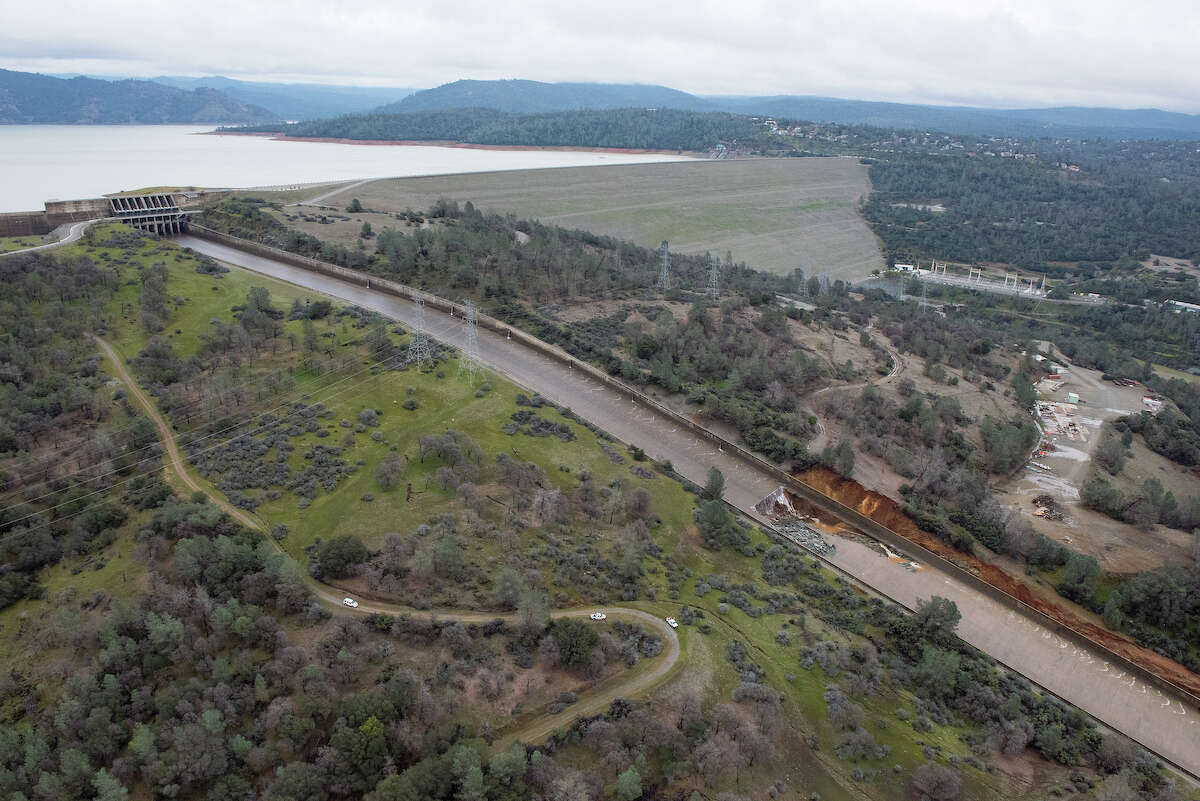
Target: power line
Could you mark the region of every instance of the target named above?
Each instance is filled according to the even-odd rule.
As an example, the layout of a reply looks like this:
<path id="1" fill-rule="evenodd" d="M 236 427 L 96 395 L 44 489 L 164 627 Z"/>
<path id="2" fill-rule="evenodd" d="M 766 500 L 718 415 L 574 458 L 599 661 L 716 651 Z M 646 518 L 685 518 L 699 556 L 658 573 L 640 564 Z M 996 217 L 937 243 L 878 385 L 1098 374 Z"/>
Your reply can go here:
<path id="1" fill-rule="evenodd" d="M 93 440 L 99 432 L 114 438 L 130 430 L 136 424 L 131 423 L 115 428 L 105 429 L 102 433 L 97 428 L 55 443 L 55 452 L 44 455 L 35 460 L 23 463 L 22 468 L 36 467 L 41 463 L 49 463 L 61 460 L 60 452 L 73 446 Z M 257 377 L 223 387 L 213 394 L 197 398 L 172 408 L 171 412 L 174 417 L 200 404 L 212 403 L 261 383 L 261 377 Z M 273 392 L 264 397 L 276 396 L 291 391 L 292 387 Z M 350 369 L 350 366 L 334 369 L 333 374 Z M 187 411 L 186 415 L 189 419 L 195 411 Z"/>
<path id="2" fill-rule="evenodd" d="M 187 436 L 189 432 L 182 432 L 177 435 L 176 444 L 186 449 L 212 437 L 219 436 L 242 426 L 253 425 L 256 418 L 281 411 L 303 400 L 304 396 L 326 391 L 337 385 L 382 365 L 388 361 L 391 357 L 366 366 L 346 375 L 319 388 L 307 388 L 297 397 L 277 404 L 273 407 L 255 413 L 249 418 L 193 438 L 185 443 L 182 438 Z M 59 475 L 50 477 L 38 482 L 26 484 L 5 494 L 6 498 L 39 486 L 47 486 L 50 482 L 62 480 L 84 473 L 84 468 Z M 110 471 L 89 477 L 78 483 L 85 484 L 98 480 L 121 470 Z M 157 441 L 131 451 L 126 451 L 121 455 L 130 456 L 155 447 Z M 57 490 L 28 499 L 24 499 L 19 503 L 31 503 L 42 498 L 57 494 Z M 1 512 L 20 504 L 14 504 L 7 507 L 0 508 Z M 338 370 L 330 375 L 337 375 Z M 139 460 L 136 465 L 145 460 Z"/>
<path id="3" fill-rule="evenodd" d="M 22 472 L 45 472 L 44 467 L 62 459 L 60 454 L 64 447 L 68 450 L 93 440 L 100 434 L 110 437 L 117 437 L 133 428 L 133 423 L 113 429 L 94 429 L 57 444 L 55 452 L 41 457 L 34 461 L 21 464 Z M 173 415 L 196 404 L 211 402 L 234 393 L 240 388 L 244 390 L 256 382 L 250 380 L 232 386 L 217 395 L 200 398 L 171 410 Z M 24 484 L 0 495 L 0 499 L 56 480 L 60 480 L 85 472 L 86 468 L 48 477 L 38 482 Z M 328 386 L 315 389 L 305 388 L 297 397 L 253 414 L 258 415 L 271 413 L 278 409 L 285 408 L 302 399 L 304 395 L 325 390 Z M 354 364 L 331 371 L 329 377 L 348 372 Z M 244 420 L 214 432 L 218 434 L 249 422 Z M 366 367 L 344 376 L 339 382 L 359 374 L 372 367 Z M 273 392 L 266 397 L 279 396 L 295 388 Z M 126 453 L 130 455 L 154 446 L 150 444 Z M 187 432 L 180 432 L 179 436 L 186 436 Z M 190 419 L 192 411 L 186 415 Z"/>
<path id="4" fill-rule="evenodd" d="M 115 489 L 154 472 L 160 468 L 157 467 L 138 472 L 108 487 L 101 488 L 64 502 L 46 508 L 9 522 L 8 525 L 14 525 L 30 518 L 37 517 L 67 505 L 74 504 L 86 498 Z M 43 523 L 0 537 L 0 544 L 13 538 L 26 535 L 51 525 L 72 519 L 99 505 L 99 502 L 94 502 L 69 515 L 49 520 Z M 239 438 L 257 433 L 267 426 L 263 426 L 255 431 L 239 434 L 225 441 L 208 447 L 192 455 L 197 456 L 220 448 Z M 365 380 L 337 392 L 331 398 L 356 389 L 372 380 L 373 376 Z"/>
<path id="5" fill-rule="evenodd" d="M 13 525 L 31 517 L 37 516 L 44 512 L 51 511 L 64 505 L 77 502 L 82 499 L 127 483 L 134 478 L 149 474 L 153 469 L 136 473 L 123 481 L 119 482 L 108 487 L 103 487 L 73 499 L 43 509 L 12 521 L 6 521 L 6 525 Z M 194 457 L 204 453 L 210 452 L 243 437 L 252 436 L 264 430 L 271 425 L 299 414 L 303 410 L 297 409 L 278 420 L 268 424 L 262 424 L 253 429 L 235 434 L 229 437 L 223 442 L 203 448 L 190 456 Z M 126 467 L 112 470 L 89 479 L 89 481 L 94 481 L 160 458 L 159 454 L 141 459 Z M 50 492 L 0 509 L 1 514 L 19 506 L 58 494 L 57 492 Z M 365 380 L 340 390 L 320 402 L 325 402 L 368 383 L 375 376 L 373 375 Z M 201 441 L 246 424 L 244 422 L 192 441 L 183 446 L 184 450 Z M 358 371 L 355 375 L 369 371 L 389 360 L 385 359 Z M 322 392 L 332 388 L 332 384 L 317 391 Z M 335 383 L 346 380 L 355 376 L 350 376 Z M 181 445 L 177 441 L 175 445 Z M 159 444 L 157 440 L 155 444 Z"/>
<path id="6" fill-rule="evenodd" d="M 353 363 L 332 370 L 326 377 L 332 378 L 341 374 L 341 378 L 316 388 L 306 387 L 290 399 L 284 400 L 272 407 L 255 411 L 247 418 L 194 438 L 186 443 L 182 438 L 198 432 L 178 432 L 176 440 L 177 445 L 186 449 L 200 442 L 225 433 L 241 426 L 253 424 L 255 418 L 285 410 L 313 393 L 326 391 L 336 385 L 383 365 L 394 357 L 388 357 L 356 370 Z M 134 424 L 130 424 L 115 429 L 93 430 L 56 445 L 56 453 L 46 455 L 33 462 L 26 462 L 20 466 L 25 474 L 41 472 L 46 473 L 45 466 L 62 459 L 59 453 L 64 447 L 93 441 L 99 433 L 111 437 L 116 437 L 130 430 Z M 27 483 L 0 494 L 0 501 L 37 487 L 83 474 L 89 468 L 80 468 L 69 472 L 48 476 L 37 482 Z M 216 395 L 199 398 L 172 409 L 172 414 L 177 416 L 180 411 L 201 403 L 210 403 L 249 387 L 255 383 L 255 378 L 231 386 Z M 140 448 L 123 452 L 121 456 L 131 456 L 154 447 L 157 443 L 153 442 Z M 78 484 L 88 484 L 120 470 L 87 477 Z M 278 397 L 294 388 L 288 388 L 271 393 L 265 397 Z M 51 492 L 21 502 L 28 503 L 57 493 Z M 425 347 L 432 351 L 432 338 L 425 334 Z M 188 412 L 187 417 L 189 421 L 193 412 Z"/>

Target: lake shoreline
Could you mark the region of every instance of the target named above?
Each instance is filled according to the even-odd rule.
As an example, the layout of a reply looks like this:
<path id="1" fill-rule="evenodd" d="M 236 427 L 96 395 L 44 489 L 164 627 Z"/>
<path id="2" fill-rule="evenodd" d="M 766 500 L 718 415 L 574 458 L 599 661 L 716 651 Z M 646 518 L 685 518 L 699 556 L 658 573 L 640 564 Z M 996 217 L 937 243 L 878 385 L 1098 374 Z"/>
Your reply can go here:
<path id="1" fill-rule="evenodd" d="M 707 154 L 701 154 L 691 151 L 654 149 L 575 146 L 495 145 L 461 142 L 453 140 L 361 140 L 332 137 L 300 137 L 267 132 L 242 132 L 217 130 L 198 134 L 203 135 L 252 137 L 262 137 L 277 141 L 380 146 L 415 147 L 439 147 L 480 150 L 519 152 L 582 152 L 639 155 L 662 155 L 685 156 L 691 158 L 706 158 Z"/>
<path id="2" fill-rule="evenodd" d="M 336 183 L 372 177 L 405 177 L 581 166 L 685 161 L 687 157 L 664 153 L 608 152 L 562 149 L 487 148 L 412 144 L 404 147 L 359 147 L 308 141 L 281 141 L 272 136 L 250 135 L 209 136 L 213 126 L 141 125 L 0 125 L 0 214 L 43 208 L 46 199 L 96 198 L 147 187 L 262 187 Z"/>

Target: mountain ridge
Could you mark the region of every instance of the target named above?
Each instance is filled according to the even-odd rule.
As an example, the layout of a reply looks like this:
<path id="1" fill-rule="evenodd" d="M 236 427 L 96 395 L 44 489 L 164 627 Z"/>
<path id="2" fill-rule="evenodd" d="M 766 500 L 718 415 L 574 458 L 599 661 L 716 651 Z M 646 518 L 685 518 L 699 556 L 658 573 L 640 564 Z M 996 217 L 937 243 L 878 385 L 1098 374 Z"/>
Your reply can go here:
<path id="1" fill-rule="evenodd" d="M 1068 106 L 1044 108 L 1000 109 L 972 106 L 946 106 L 843 99 L 808 95 L 703 96 L 653 84 L 551 83 L 517 79 L 491 81 L 463 79 L 422 91 L 373 110 L 377 114 L 387 114 L 477 108 L 523 113 L 571 110 L 652 107 L 691 111 L 721 111 L 740 114 L 767 115 L 822 123 L 871 125 L 876 127 L 935 130 L 953 134 L 1073 137 L 1200 139 L 1200 116 L 1156 109 L 1124 109 Z"/>
<path id="2" fill-rule="evenodd" d="M 187 91 L 150 81 L 132 80 L 108 81 L 83 77 L 64 79 L 38 74 L 0 69 L 0 124 L 164 124 L 219 123 L 259 124 L 280 121 L 280 117 L 267 109 L 237 100 L 215 89 L 203 88 Z"/>
<path id="3" fill-rule="evenodd" d="M 304 120 L 370 111 L 379 106 L 395 102 L 419 90 L 410 88 L 390 87 L 360 87 L 345 85 L 332 85 L 246 81 L 219 76 L 208 76 L 199 78 L 178 76 L 158 76 L 148 80 L 184 90 L 203 88 L 215 89 L 237 100 L 262 107 L 288 120 Z"/>
<path id="4" fill-rule="evenodd" d="M 438 111 L 453 108 L 484 108 L 517 113 L 534 113 L 582 109 L 599 110 L 642 107 L 660 107 L 691 111 L 710 111 L 719 110 L 697 96 L 664 86 L 644 84 L 613 84 L 576 82 L 550 83 L 521 79 L 506 79 L 493 81 L 462 79 L 430 89 L 419 91 L 397 102 L 379 107 L 375 113 L 405 113 L 421 111 Z"/>

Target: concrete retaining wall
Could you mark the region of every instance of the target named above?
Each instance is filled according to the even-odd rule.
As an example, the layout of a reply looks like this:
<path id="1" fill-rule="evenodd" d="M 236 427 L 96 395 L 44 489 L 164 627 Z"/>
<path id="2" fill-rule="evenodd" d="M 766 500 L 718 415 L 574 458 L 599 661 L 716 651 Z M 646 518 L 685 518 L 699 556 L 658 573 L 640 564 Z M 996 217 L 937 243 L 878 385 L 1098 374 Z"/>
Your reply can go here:
<path id="1" fill-rule="evenodd" d="M 45 235 L 54 227 L 48 224 L 45 212 L 16 212 L 0 214 L 0 236 L 5 237 Z"/>
<path id="2" fill-rule="evenodd" d="M 109 201 L 105 198 L 58 201 L 46 201 L 45 206 L 45 214 L 47 222 L 51 229 L 55 228 L 65 223 L 79 222 L 106 217 L 110 215 L 110 208 Z"/>
<path id="3" fill-rule="evenodd" d="M 697 436 L 704 438 L 754 469 L 768 474 L 793 493 L 850 525 L 864 534 L 910 554 L 996 601 L 1018 612 L 1075 644 L 1102 653 L 1109 661 L 1153 686 L 1200 705 L 1200 698 L 1168 681 L 987 582 L 946 559 L 798 480 L 783 470 L 737 444 L 727 440 L 590 364 L 579 360 L 562 350 L 504 322 L 480 313 L 477 319 L 480 326 L 508 335 L 530 348 L 568 365 L 655 412 L 674 425 L 685 427 Z M 463 317 L 466 311 L 463 306 L 408 286 L 210 230 L 194 224 L 190 232 L 195 236 L 407 299 L 422 298 L 426 306 Z"/>

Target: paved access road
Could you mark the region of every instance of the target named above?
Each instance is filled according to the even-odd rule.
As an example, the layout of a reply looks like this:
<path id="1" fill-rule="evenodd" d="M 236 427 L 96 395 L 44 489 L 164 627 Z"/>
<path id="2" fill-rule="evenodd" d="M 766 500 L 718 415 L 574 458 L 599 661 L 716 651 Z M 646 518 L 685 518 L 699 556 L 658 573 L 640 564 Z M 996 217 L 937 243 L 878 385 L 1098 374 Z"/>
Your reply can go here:
<path id="1" fill-rule="evenodd" d="M 1102 653 L 1078 648 L 933 566 L 914 572 L 888 560 L 881 552 L 855 541 L 832 537 L 838 551 L 829 561 L 872 588 L 910 608 L 936 594 L 954 600 L 963 615 L 958 631 L 962 639 L 1196 776 L 1200 775 L 1200 709 L 1161 694 L 1158 690 L 1106 663 Z M 753 504 L 777 487 L 773 479 L 710 444 L 606 386 L 481 326 L 477 331 L 480 361 L 521 385 L 579 414 L 624 442 L 640 446 L 654 459 L 669 459 L 680 474 L 702 485 L 710 466 L 716 466 L 726 475 L 726 500 L 751 516 Z M 195 237 L 181 236 L 174 241 L 225 263 L 269 275 L 366 308 L 411 325 L 415 316 L 411 302 Z M 426 306 L 425 315 L 428 334 L 450 345 L 462 348 L 465 339 L 463 322 Z"/>
<path id="2" fill-rule="evenodd" d="M 549 737 L 555 730 L 569 726 L 576 720 L 603 712 L 614 699 L 635 697 L 655 687 L 670 674 L 679 659 L 681 651 L 677 633 L 663 619 L 641 610 L 621 607 L 605 607 L 608 618 L 641 624 L 657 632 L 664 641 L 664 650 L 649 666 L 629 675 L 619 673 L 581 694 L 578 701 L 560 713 L 542 715 L 503 735 L 495 744 L 498 749 L 514 742 L 537 743 Z M 104 339 L 95 338 L 120 381 L 124 384 L 135 401 L 154 422 L 173 471 L 189 489 L 206 493 L 215 504 L 244 526 L 257 530 L 282 554 L 282 547 L 267 533 L 266 526 L 256 517 L 232 505 L 221 494 L 203 486 L 194 479 L 175 440 L 175 433 L 169 423 L 129 373 L 118 352 Z M 434 615 L 440 619 L 482 624 L 499 619 L 515 621 L 516 615 L 452 609 L 435 609 L 422 612 L 400 605 L 362 600 L 355 610 L 342 605 L 344 593 L 306 576 L 307 587 L 337 615 L 364 615 L 373 613 Z M 552 618 L 586 618 L 594 609 L 552 610 Z"/>
<path id="3" fill-rule="evenodd" d="M 100 220 L 88 220 L 86 221 L 78 222 L 71 225 L 66 236 L 59 241 L 23 249 L 0 253 L 0 257 L 24 254 L 56 248 L 79 240 L 88 227 Z"/>

